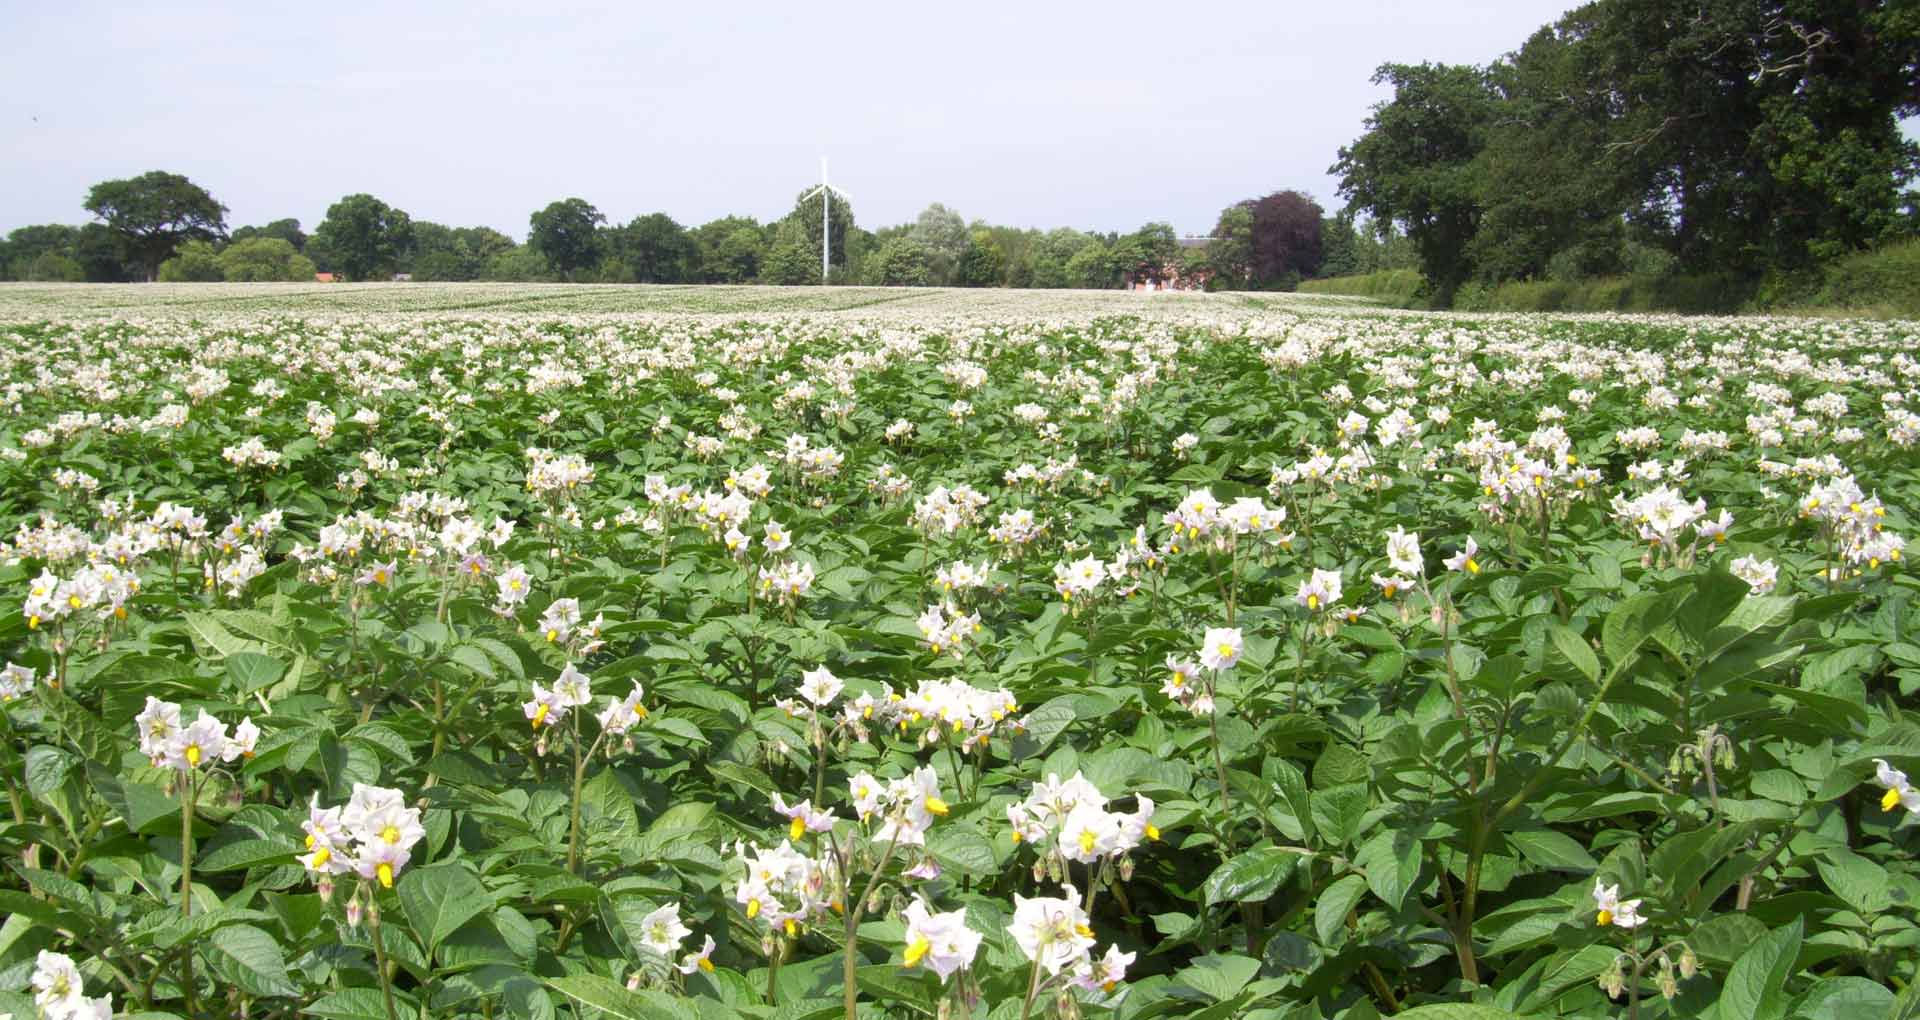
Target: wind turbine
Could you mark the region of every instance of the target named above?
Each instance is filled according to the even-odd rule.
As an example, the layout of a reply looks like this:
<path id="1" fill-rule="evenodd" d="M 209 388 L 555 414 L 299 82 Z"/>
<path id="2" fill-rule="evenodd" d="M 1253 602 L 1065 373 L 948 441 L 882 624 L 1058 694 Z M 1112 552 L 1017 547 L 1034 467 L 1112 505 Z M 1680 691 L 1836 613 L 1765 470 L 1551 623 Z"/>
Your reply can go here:
<path id="1" fill-rule="evenodd" d="M 831 185 L 828 180 L 828 166 L 827 159 L 824 155 L 821 159 L 822 167 L 822 181 L 820 185 L 803 195 L 801 201 L 805 201 L 818 194 L 822 197 L 823 203 L 822 232 L 822 284 L 826 285 L 829 279 L 831 204 L 832 194 L 839 193 L 845 202 L 848 198 L 845 192 Z"/>

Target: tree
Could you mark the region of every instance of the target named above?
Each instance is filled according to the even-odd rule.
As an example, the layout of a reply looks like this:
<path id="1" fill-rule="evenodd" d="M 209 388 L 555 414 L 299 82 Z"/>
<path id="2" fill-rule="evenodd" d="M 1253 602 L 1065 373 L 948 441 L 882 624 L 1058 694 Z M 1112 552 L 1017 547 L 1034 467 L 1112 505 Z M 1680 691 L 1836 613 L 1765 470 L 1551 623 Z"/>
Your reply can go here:
<path id="1" fill-rule="evenodd" d="M 1481 213 L 1478 159 L 1496 110 L 1495 97 L 1482 70 L 1470 66 L 1385 64 L 1376 73 L 1372 81 L 1393 86 L 1394 98 L 1375 106 L 1361 138 L 1339 150 L 1338 160 L 1328 172 L 1341 176 L 1340 193 L 1379 220 L 1401 223 L 1418 249 L 1423 274 L 1441 305 L 1450 304 L 1455 289 L 1473 274 L 1467 248 L 1478 229 Z"/>
<path id="2" fill-rule="evenodd" d="M 811 250 L 807 244 L 783 230 L 782 237 L 769 248 L 761 262 L 759 279 L 762 283 L 787 286 L 819 282 L 819 258 L 817 241 Z"/>
<path id="3" fill-rule="evenodd" d="M 1231 289 L 1247 289 L 1253 286 L 1253 214 L 1250 202 L 1241 202 L 1222 210 L 1213 229 L 1207 248 L 1208 263 L 1222 286 Z"/>
<path id="4" fill-rule="evenodd" d="M 143 269 L 144 278 L 152 281 L 160 265 L 186 240 L 211 241 L 225 237 L 225 206 L 215 201 L 207 191 L 181 175 L 160 171 L 152 171 L 135 178 L 97 183 L 90 189 L 83 206 L 114 233 L 130 259 Z"/>
<path id="5" fill-rule="evenodd" d="M 1315 275 L 1319 270 L 1323 252 L 1322 221 L 1323 210 L 1315 201 L 1301 192 L 1289 190 L 1273 193 L 1250 203 L 1251 223 L 1251 275 L 1257 286 L 1290 289 L 1301 279 Z"/>
<path id="6" fill-rule="evenodd" d="M 758 275 L 760 260 L 765 248 L 765 232 L 757 221 L 748 217 L 728 216 L 708 222 L 688 232 L 696 248 L 695 265 L 691 280 L 707 283 L 740 283 L 752 280 Z"/>
<path id="7" fill-rule="evenodd" d="M 1114 252 L 1104 243 L 1097 240 L 1092 240 L 1079 248 L 1065 264 L 1064 273 L 1069 287 L 1086 288 L 1111 288 L 1117 286 L 1121 270 L 1116 267 Z"/>
<path id="8" fill-rule="evenodd" d="M 74 228 L 61 224 L 22 226 L 12 231 L 0 246 L 0 270 L 4 270 L 4 278 L 12 280 L 29 280 L 31 266 L 44 255 L 55 255 L 70 259 L 76 233 Z"/>
<path id="9" fill-rule="evenodd" d="M 237 242 L 258 237 L 277 238 L 290 244 L 296 252 L 303 250 L 309 237 L 301 230 L 299 219 L 294 218 L 285 218 L 268 223 L 263 226 L 244 226 L 236 229 L 231 233 L 230 241 Z"/>
<path id="10" fill-rule="evenodd" d="M 225 280 L 232 282 L 313 281 L 314 265 L 311 260 L 297 252 L 291 243 L 278 237 L 258 235 L 229 244 L 217 254 L 217 262 Z"/>
<path id="11" fill-rule="evenodd" d="M 926 286 L 930 278 L 930 254 L 924 244 L 910 236 L 898 236 L 881 243 L 869 257 L 873 265 L 869 273 L 870 282 L 883 286 Z"/>
<path id="12" fill-rule="evenodd" d="M 26 263 L 20 278 L 31 282 L 81 282 L 85 280 L 85 271 L 78 261 L 60 252 L 49 251 L 42 253 Z"/>
<path id="13" fill-rule="evenodd" d="M 820 279 L 823 201 L 819 194 L 807 199 L 807 191 L 803 190 L 796 199 L 795 207 L 780 224 L 779 236 L 791 243 L 803 245 L 811 252 L 813 281 Z M 847 266 L 847 245 L 856 228 L 854 213 L 849 203 L 836 193 L 831 202 L 831 252 L 829 264 L 843 268 Z M 787 280 L 792 283 L 806 282 L 799 280 Z M 770 252 L 767 257 L 771 261 L 774 254 Z"/>
<path id="14" fill-rule="evenodd" d="M 496 253 L 487 260 L 481 274 L 481 279 L 491 282 L 547 282 L 553 280 L 549 261 L 545 256 L 528 246 L 517 246 L 505 251 Z"/>
<path id="15" fill-rule="evenodd" d="M 353 280 L 377 280 L 389 278 L 412 247 L 412 222 L 407 214 L 370 195 L 362 193 L 347 196 L 330 206 L 325 217 L 310 239 L 309 246 L 317 252 L 316 261 L 330 263 L 334 270 Z"/>
<path id="16" fill-rule="evenodd" d="M 700 253 L 698 246 L 686 230 L 665 213 L 654 213 L 636 218 L 624 226 L 606 231 L 613 259 L 622 262 L 634 283 L 676 283 L 693 281 L 699 270 Z"/>
<path id="17" fill-rule="evenodd" d="M 955 284 L 959 265 L 970 244 L 970 234 L 965 220 L 957 212 L 937 202 L 931 204 L 919 214 L 910 230 L 910 236 L 922 246 L 928 257 L 930 278 L 935 285 L 944 286 Z"/>
<path id="18" fill-rule="evenodd" d="M 138 267 L 129 265 L 123 255 L 122 247 L 110 229 L 102 223 L 85 223 L 74 233 L 70 250 L 71 256 L 82 268 L 86 282 L 128 282 L 134 280 L 140 271 Z"/>
<path id="19" fill-rule="evenodd" d="M 985 228 L 973 232 L 957 266 L 953 283 L 966 287 L 988 287 L 999 285 L 1006 257 Z"/>
<path id="20" fill-rule="evenodd" d="M 1079 285 L 1069 266 L 1074 257 L 1083 249 L 1098 242 L 1091 236 L 1071 228 L 1057 228 L 1041 236 L 1033 245 L 1033 265 L 1031 285 L 1038 288 L 1065 288 Z"/>
<path id="21" fill-rule="evenodd" d="M 174 283 L 185 282 L 222 282 L 225 277 L 219 258 L 211 242 L 192 239 L 181 244 L 174 256 L 161 264 L 157 276 L 160 282 Z"/>
<path id="22" fill-rule="evenodd" d="M 1560 27 L 1580 52 L 1586 86 L 1608 97 L 1609 137 L 1603 149 L 1627 197 L 1627 216 L 1642 238 L 1656 241 L 1690 267 L 1730 268 L 1755 275 L 1867 246 L 1900 230 L 1899 192 L 1920 165 L 1920 146 L 1901 137 L 1898 118 L 1920 112 L 1920 18 L 1911 4 L 1849 2 L 1845 0 L 1704 0 L 1684 19 L 1658 4 L 1614 0 L 1578 9 Z"/>
<path id="23" fill-rule="evenodd" d="M 565 279 L 572 280 L 576 272 L 597 265 L 603 251 L 596 229 L 607 220 L 599 210 L 581 198 L 570 198 L 552 203 L 532 215 L 528 246 L 545 257 L 555 272 Z"/>

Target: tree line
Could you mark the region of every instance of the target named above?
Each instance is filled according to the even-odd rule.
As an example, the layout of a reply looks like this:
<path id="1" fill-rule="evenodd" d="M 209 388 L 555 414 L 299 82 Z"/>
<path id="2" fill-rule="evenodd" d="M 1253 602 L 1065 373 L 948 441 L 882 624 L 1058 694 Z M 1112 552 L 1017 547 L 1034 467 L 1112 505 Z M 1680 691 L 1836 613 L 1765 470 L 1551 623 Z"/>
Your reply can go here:
<path id="1" fill-rule="evenodd" d="M 788 215 L 766 223 L 749 216 L 727 216 L 689 228 L 660 211 L 615 224 L 584 198 L 564 198 L 532 213 L 524 243 L 486 226 L 454 227 L 419 219 L 369 194 L 348 195 L 335 202 L 310 234 L 293 217 L 227 230 L 227 208 L 205 189 L 179 174 L 153 171 L 132 179 L 102 182 L 91 189 L 83 205 L 96 219 L 82 226 L 47 225 L 18 228 L 0 242 L 0 279 L 57 281 L 307 281 L 323 271 L 345 280 L 387 280 L 400 273 L 421 281 L 560 281 L 614 283 L 820 283 L 821 202 L 797 198 Z M 942 203 L 932 203 L 911 222 L 869 230 L 859 225 L 852 205 L 839 200 L 832 206 L 830 283 L 877 285 L 1110 289 L 1133 279 L 1171 279 L 1237 289 L 1289 289 L 1301 279 L 1412 264 L 1406 239 L 1390 230 L 1383 235 L 1345 213 L 1329 217 L 1314 200 L 1299 191 L 1283 191 L 1227 206 L 1203 243 L 1180 238 L 1169 224 L 1156 221 L 1126 234 L 1060 228 L 1046 231 L 970 221 Z"/>
<path id="2" fill-rule="evenodd" d="M 1865 0 L 1599 0 L 1539 29 L 1516 51 L 1488 66 L 1385 64 L 1373 79 L 1394 89 L 1332 166 L 1351 209 L 1405 231 L 1434 302 L 1444 306 L 1463 285 L 1616 275 L 1717 274 L 1730 287 L 1762 288 L 1837 258 L 1920 234 L 1920 201 L 1909 187 L 1920 168 L 1920 146 L 1901 137 L 1900 118 L 1920 113 L 1920 5 Z"/>

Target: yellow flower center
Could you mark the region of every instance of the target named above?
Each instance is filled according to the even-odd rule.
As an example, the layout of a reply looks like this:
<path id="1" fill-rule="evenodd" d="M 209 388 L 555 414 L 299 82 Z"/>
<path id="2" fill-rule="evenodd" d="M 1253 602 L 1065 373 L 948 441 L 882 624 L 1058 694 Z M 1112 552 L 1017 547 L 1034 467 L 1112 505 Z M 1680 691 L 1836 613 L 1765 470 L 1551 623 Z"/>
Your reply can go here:
<path id="1" fill-rule="evenodd" d="M 383 888 L 392 888 L 394 879 L 393 866 L 389 863 L 383 862 L 377 866 L 376 873 L 378 880 Z"/>
<path id="2" fill-rule="evenodd" d="M 949 812 L 949 805 L 942 799 L 936 796 L 930 796 L 925 799 L 925 807 L 928 812 L 937 816 L 946 816 Z"/>
<path id="3" fill-rule="evenodd" d="M 789 829 L 789 835 L 791 840 L 797 841 L 802 838 L 806 830 L 805 819 L 796 815 L 791 821 Z"/>
<path id="4" fill-rule="evenodd" d="M 383 841 L 389 844 L 396 844 L 401 836 L 400 830 L 395 826 L 390 824 L 381 831 L 381 837 Z"/>
<path id="5" fill-rule="evenodd" d="M 932 949 L 930 941 L 923 936 L 916 936 L 912 942 L 907 946 L 904 955 L 904 965 L 909 968 L 915 967 Z"/>
<path id="6" fill-rule="evenodd" d="M 551 706 L 546 704 L 540 704 L 534 716 L 531 718 L 531 726 L 535 729 L 539 728 L 545 721 L 550 711 Z"/>
<path id="7" fill-rule="evenodd" d="M 1083 853 L 1090 854 L 1093 852 L 1097 839 L 1096 835 L 1091 829 L 1083 830 L 1079 837 L 1078 842 Z"/>
<path id="8" fill-rule="evenodd" d="M 1881 802 L 1882 811 L 1890 811 L 1899 805 L 1901 799 L 1899 788 L 1889 788 L 1882 797 Z"/>
<path id="9" fill-rule="evenodd" d="M 756 918 L 761 909 L 761 902 L 757 897 L 749 900 L 746 906 L 746 915 L 748 919 Z"/>
<path id="10" fill-rule="evenodd" d="M 1612 912 L 1604 909 L 1598 911 L 1597 918 L 1597 925 L 1604 926 L 1610 924 L 1614 916 Z"/>
<path id="11" fill-rule="evenodd" d="M 1311 610 L 1318 610 L 1320 601 L 1319 596 L 1315 594 L 1308 594 L 1306 601 L 1307 607 Z"/>
<path id="12" fill-rule="evenodd" d="M 185 748 L 184 756 L 189 765 L 197 767 L 200 761 L 202 754 L 200 746 L 196 744 L 190 744 Z"/>

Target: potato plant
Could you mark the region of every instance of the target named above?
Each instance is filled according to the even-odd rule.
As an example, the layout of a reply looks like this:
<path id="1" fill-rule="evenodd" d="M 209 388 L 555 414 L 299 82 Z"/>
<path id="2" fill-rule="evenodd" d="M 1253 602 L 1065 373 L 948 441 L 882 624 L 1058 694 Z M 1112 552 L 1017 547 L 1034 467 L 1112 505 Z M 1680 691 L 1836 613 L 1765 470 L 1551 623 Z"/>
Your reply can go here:
<path id="1" fill-rule="evenodd" d="M 21 1016 L 419 1018 L 1246 1017 L 1264 1020 L 1906 1017 L 1920 1016 L 1916 947 L 1920 652 L 1903 538 L 1920 481 L 1920 371 L 1907 325 L 1770 320 L 1431 318 L 1202 301 L 1152 307 L 662 315 L 563 309 L 523 312 L 123 308 L 15 318 L 0 356 L 0 708 L 1 1012 Z"/>

